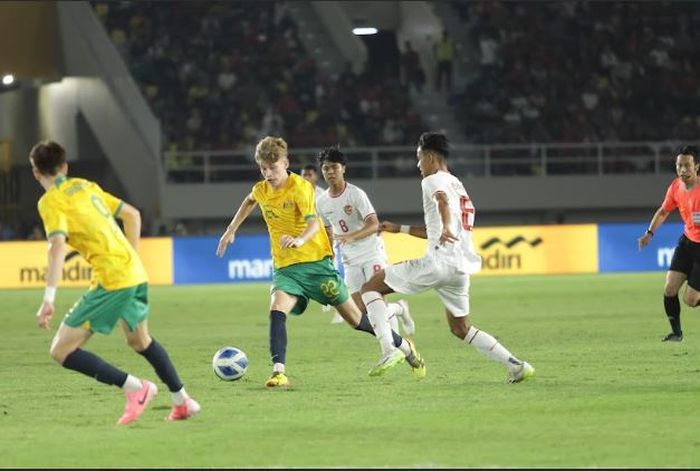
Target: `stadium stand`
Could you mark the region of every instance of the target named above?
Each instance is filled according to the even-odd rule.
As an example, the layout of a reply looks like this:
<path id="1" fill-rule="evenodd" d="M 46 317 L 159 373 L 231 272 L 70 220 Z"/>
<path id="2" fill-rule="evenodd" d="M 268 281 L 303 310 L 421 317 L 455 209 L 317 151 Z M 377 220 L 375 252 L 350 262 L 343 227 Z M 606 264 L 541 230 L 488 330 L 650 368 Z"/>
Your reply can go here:
<path id="1" fill-rule="evenodd" d="M 165 147 L 171 150 L 216 150 L 241 148 L 268 134 L 284 135 L 292 147 L 322 146 L 337 142 L 349 145 L 411 144 L 422 129 L 420 117 L 412 108 L 407 88 L 399 83 L 398 71 L 380 75 L 372 70 L 357 77 L 349 67 L 333 76 L 323 74 L 300 42 L 298 27 L 287 13 L 284 2 L 205 2 L 183 1 L 170 3 L 166 9 L 156 2 L 92 2 L 94 9 L 129 66 L 135 79 L 157 115 L 162 120 Z"/>
<path id="2" fill-rule="evenodd" d="M 161 160 L 165 189 L 159 202 L 161 210 L 143 230 L 151 235 L 218 233 L 222 217 L 229 209 L 211 209 L 201 216 L 183 208 L 195 184 L 200 197 L 218 201 L 215 189 L 225 187 L 231 194 L 258 178 L 258 169 L 251 162 L 251 147 L 262 134 L 282 134 L 291 145 L 294 170 L 312 159 L 318 148 L 338 142 L 353 160 L 347 176 L 367 184 L 383 213 L 405 214 L 408 199 L 394 198 L 401 180 L 415 178 L 415 138 L 427 128 L 444 126 L 421 107 L 420 116 L 412 107 L 410 96 L 419 107 L 422 99 L 448 100 L 469 139 L 453 138 L 452 171 L 475 180 L 469 182 L 489 206 L 484 206 L 479 221 L 499 223 L 527 221 L 491 188 L 491 178 L 535 177 L 539 188 L 557 188 L 560 177 L 598 178 L 602 181 L 657 182 L 662 187 L 673 174 L 673 153 L 678 143 L 697 143 L 700 129 L 697 34 L 691 24 L 700 17 L 700 2 L 596 2 L 454 1 L 427 5 L 443 16 L 442 25 L 461 21 L 471 41 L 449 30 L 456 43 L 453 91 L 434 92 L 435 54 L 426 53 L 412 36 L 412 48 L 430 57 L 421 64 L 407 47 L 408 38 L 398 34 L 404 53 L 395 68 L 384 75 L 375 65 L 359 76 L 349 67 L 333 67 L 333 75 L 324 72 L 325 63 L 308 44 L 309 28 L 286 2 L 169 2 L 167 8 L 156 2 L 93 0 L 84 6 L 92 23 L 102 36 L 102 29 L 89 10 L 91 6 L 162 126 Z M 0 240 L 35 237 L 37 217 L 29 190 L 20 195 L 25 212 L 10 208 L 1 214 Z M 102 178 L 105 158 L 86 124 L 79 149 L 87 148 L 70 165 L 75 174 Z M 527 222 L 560 222 L 559 209 L 537 201 L 528 187 L 520 192 L 533 200 Z M 79 55 L 82 42 L 94 37 L 77 28 L 61 55 Z M 569 202 L 567 221 L 589 222 L 594 210 Z M 17 188 L 36 188 L 22 154 Z M 613 213 L 616 220 L 646 217 L 651 199 L 636 213 Z M 18 115 L 16 129 L 33 129 L 30 119 Z M 596 210 L 612 212 L 606 203 L 586 203 Z M 88 67 L 78 69 L 75 76 L 94 71 Z M 111 55 L 118 59 L 110 43 L 103 37 Z M 20 96 L 20 90 L 6 90 L 7 95 Z M 524 184 L 520 179 L 509 179 L 506 184 Z M 73 136 L 64 130 L 55 137 Z"/>
<path id="3" fill-rule="evenodd" d="M 700 51 L 694 46 L 700 38 L 697 29 L 691 26 L 700 16 L 700 2 L 537 2 L 484 0 L 472 2 L 450 2 L 469 30 L 477 55 L 473 61 L 475 72 L 467 86 L 452 98 L 452 104 L 471 141 L 477 143 L 573 142 L 669 140 L 695 139 L 700 134 L 700 100 L 696 92 Z"/>

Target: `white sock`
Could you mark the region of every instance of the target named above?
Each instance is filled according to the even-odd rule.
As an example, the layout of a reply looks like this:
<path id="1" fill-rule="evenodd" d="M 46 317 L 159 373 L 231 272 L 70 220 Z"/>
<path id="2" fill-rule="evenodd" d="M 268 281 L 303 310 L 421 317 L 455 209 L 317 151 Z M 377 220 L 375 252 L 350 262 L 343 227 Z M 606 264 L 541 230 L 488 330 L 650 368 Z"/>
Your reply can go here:
<path id="1" fill-rule="evenodd" d="M 470 344 L 490 359 L 501 363 L 509 369 L 515 369 L 521 366 L 522 362 L 515 357 L 493 337 L 486 332 L 470 326 L 466 336 L 464 339 L 465 343 Z"/>
<path id="2" fill-rule="evenodd" d="M 398 316 L 403 313 L 403 308 L 400 304 L 396 303 L 387 303 L 387 312 L 389 317 L 389 321 L 391 329 L 398 333 L 399 331 L 399 325 Z"/>
<path id="3" fill-rule="evenodd" d="M 170 392 L 173 403 L 178 406 L 184 404 L 185 402 L 189 397 L 187 393 L 186 392 L 184 387 L 182 387 L 178 392 Z"/>
<path id="4" fill-rule="evenodd" d="M 127 392 L 132 392 L 140 390 L 143 386 L 142 381 L 138 378 L 128 373 L 125 383 L 121 387 Z"/>
<path id="5" fill-rule="evenodd" d="M 281 363 L 274 363 L 273 366 L 273 372 L 285 373 L 285 364 Z"/>
<path id="6" fill-rule="evenodd" d="M 411 348 L 407 341 L 403 338 L 401 343 L 397 348 L 406 356 L 408 356 L 411 352 Z"/>
<path id="7" fill-rule="evenodd" d="M 369 291 L 361 295 L 363 301 L 367 310 L 367 315 L 380 345 L 383 355 L 387 355 L 395 348 L 393 344 L 393 339 L 387 313 L 387 306 L 382 296 L 377 291 Z"/>

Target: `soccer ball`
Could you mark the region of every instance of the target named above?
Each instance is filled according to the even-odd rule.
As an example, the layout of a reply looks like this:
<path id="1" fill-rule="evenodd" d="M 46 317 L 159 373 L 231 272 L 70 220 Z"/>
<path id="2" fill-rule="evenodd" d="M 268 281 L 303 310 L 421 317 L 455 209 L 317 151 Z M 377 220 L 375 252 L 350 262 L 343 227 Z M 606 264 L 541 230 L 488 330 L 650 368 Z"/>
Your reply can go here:
<path id="1" fill-rule="evenodd" d="M 214 373 L 221 379 L 227 381 L 239 380 L 247 371 L 249 362 L 246 353 L 235 347 L 227 346 L 218 350 L 213 356 L 212 363 Z"/>

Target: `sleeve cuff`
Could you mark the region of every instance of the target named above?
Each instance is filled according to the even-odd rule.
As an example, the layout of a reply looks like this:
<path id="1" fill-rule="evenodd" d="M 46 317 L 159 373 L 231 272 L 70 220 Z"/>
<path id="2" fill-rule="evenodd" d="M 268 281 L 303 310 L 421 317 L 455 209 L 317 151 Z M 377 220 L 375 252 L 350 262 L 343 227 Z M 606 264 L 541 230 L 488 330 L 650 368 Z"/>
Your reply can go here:
<path id="1" fill-rule="evenodd" d="M 124 203 L 124 201 L 120 201 L 119 205 L 118 205 L 116 210 L 115 211 L 113 215 L 115 218 L 118 217 L 118 216 L 120 212 L 123 207 Z"/>
<path id="2" fill-rule="evenodd" d="M 66 232 L 62 230 L 54 230 L 56 231 L 51 231 L 51 232 L 47 234 L 47 240 L 50 240 L 54 235 L 63 234 L 67 240 L 68 236 L 67 232 Z"/>
<path id="3" fill-rule="evenodd" d="M 304 216 L 304 219 L 308 221 L 308 220 L 313 219 L 314 219 L 318 216 L 315 214 L 308 214 Z"/>

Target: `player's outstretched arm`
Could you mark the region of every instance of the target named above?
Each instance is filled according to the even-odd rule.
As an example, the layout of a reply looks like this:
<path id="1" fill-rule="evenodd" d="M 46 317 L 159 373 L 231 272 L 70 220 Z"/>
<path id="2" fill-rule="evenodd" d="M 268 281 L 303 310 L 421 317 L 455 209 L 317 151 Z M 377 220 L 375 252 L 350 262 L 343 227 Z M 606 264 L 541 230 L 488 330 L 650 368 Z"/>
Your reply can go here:
<path id="1" fill-rule="evenodd" d="M 382 221 L 379 225 L 379 232 L 385 232 L 396 233 L 403 232 L 418 238 L 427 239 L 427 232 L 425 226 L 401 225 L 388 221 Z"/>
<path id="2" fill-rule="evenodd" d="M 651 240 L 658 227 L 660 227 L 666 219 L 670 213 L 670 212 L 663 209 L 663 207 L 659 207 L 652 218 L 649 226 L 644 235 L 638 239 L 638 245 L 640 250 L 644 248 Z"/>
<path id="3" fill-rule="evenodd" d="M 118 217 L 124 222 L 124 232 L 127 239 L 135 250 L 136 248 L 137 250 L 141 232 L 142 222 L 140 213 L 138 209 L 126 203 L 124 203 L 120 211 Z"/>
<path id="4" fill-rule="evenodd" d="M 48 258 L 48 264 L 46 276 L 46 287 L 43 301 L 36 314 L 37 324 L 40 328 L 47 329 L 50 320 L 54 313 L 55 309 L 54 304 L 56 291 L 60 280 L 63 268 L 66 250 L 66 238 L 64 234 L 55 234 L 49 239 Z"/>
<path id="5" fill-rule="evenodd" d="M 235 238 L 235 234 L 239 227 L 250 214 L 257 204 L 253 198 L 252 194 L 248 194 L 244 199 L 235 215 L 221 237 L 216 251 L 217 257 L 223 257 L 228 246 L 234 242 Z"/>

